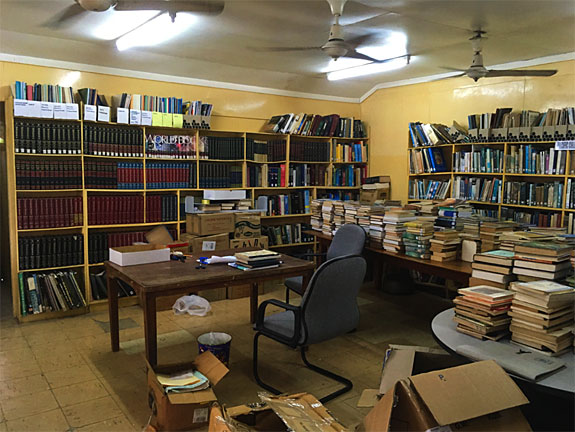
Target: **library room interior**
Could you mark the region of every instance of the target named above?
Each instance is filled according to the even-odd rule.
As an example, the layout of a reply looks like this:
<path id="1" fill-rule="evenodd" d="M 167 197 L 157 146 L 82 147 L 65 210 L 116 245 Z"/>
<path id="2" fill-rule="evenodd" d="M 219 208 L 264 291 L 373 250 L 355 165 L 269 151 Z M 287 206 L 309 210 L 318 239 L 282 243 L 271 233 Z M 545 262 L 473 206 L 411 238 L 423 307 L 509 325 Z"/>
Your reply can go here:
<path id="1" fill-rule="evenodd" d="M 0 432 L 172 432 L 321 431 L 325 432 L 450 431 L 575 431 L 575 2 L 565 0 L 0 0 Z"/>

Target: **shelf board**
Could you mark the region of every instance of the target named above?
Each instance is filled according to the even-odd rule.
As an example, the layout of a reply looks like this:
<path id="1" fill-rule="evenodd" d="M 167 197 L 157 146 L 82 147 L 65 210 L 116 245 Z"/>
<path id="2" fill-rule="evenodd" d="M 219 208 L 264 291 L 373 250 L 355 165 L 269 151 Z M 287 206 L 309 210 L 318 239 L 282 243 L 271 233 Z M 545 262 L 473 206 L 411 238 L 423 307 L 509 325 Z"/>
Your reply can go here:
<path id="1" fill-rule="evenodd" d="M 564 209 L 565 212 L 575 212 L 575 209 Z"/>
<path id="2" fill-rule="evenodd" d="M 300 243 L 281 244 L 279 245 L 269 246 L 269 248 L 275 248 L 292 247 L 308 245 L 312 245 L 315 243 L 313 242 L 302 242 Z"/>
<path id="3" fill-rule="evenodd" d="M 565 178 L 565 175 L 557 174 L 531 174 L 511 173 L 505 173 L 506 176 L 519 177 L 535 177 L 556 178 Z"/>
<path id="4" fill-rule="evenodd" d="M 294 161 L 290 160 L 289 163 L 292 164 L 329 164 L 332 162 L 328 161 Z"/>
<path id="5" fill-rule="evenodd" d="M 63 269 L 76 268 L 84 267 L 84 264 L 78 264 L 74 265 L 56 267 L 42 268 L 33 269 L 19 270 L 18 273 L 34 272 L 47 271 L 59 270 Z"/>
<path id="6" fill-rule="evenodd" d="M 454 143 L 451 145 L 458 146 L 478 145 L 504 145 L 507 143 L 503 142 L 490 142 L 486 143 L 482 142 L 466 142 L 464 143 Z"/>
<path id="7" fill-rule="evenodd" d="M 408 151 L 414 150 L 418 150 L 426 148 L 433 148 L 450 147 L 454 145 L 452 144 L 438 144 L 440 145 L 427 146 L 409 147 L 408 146 Z"/>
<path id="8" fill-rule="evenodd" d="M 195 158 L 173 158 L 163 157 L 145 156 L 145 160 L 159 161 L 174 162 L 195 162 L 199 159 Z"/>
<path id="9" fill-rule="evenodd" d="M 555 212 L 559 211 L 559 212 L 563 210 L 562 208 L 546 207 L 542 206 L 537 206 L 521 205 L 513 204 L 501 203 L 501 206 L 505 207 L 509 207 L 520 208 L 537 210 L 550 211 L 555 211 Z"/>
<path id="10" fill-rule="evenodd" d="M 19 315 L 17 318 L 19 322 L 23 323 L 50 319 L 57 318 L 80 315 L 87 313 L 90 309 L 87 307 L 83 307 L 79 308 L 73 309 L 66 311 L 59 311 L 47 312 L 36 314 L 31 314 L 24 316 Z"/>
<path id="11" fill-rule="evenodd" d="M 176 224 L 180 222 L 176 221 L 173 221 L 171 222 L 140 222 L 125 224 L 118 224 L 96 225 L 89 225 L 86 227 L 90 229 L 105 228 L 116 228 L 127 227 L 150 226 L 165 225 L 172 224 Z"/>
<path id="12" fill-rule="evenodd" d="M 82 229 L 83 225 L 80 225 L 76 226 L 61 227 L 43 228 L 23 229 L 18 229 L 18 232 L 28 232 L 47 231 L 53 231 L 57 230 L 58 231 L 67 230 Z"/>
<path id="13" fill-rule="evenodd" d="M 104 264 L 104 262 L 100 262 L 98 263 L 93 263 L 87 265 L 90 267 L 103 266 Z"/>
<path id="14" fill-rule="evenodd" d="M 503 173 L 493 172 L 488 173 L 484 172 L 477 172 L 479 173 L 471 172 L 453 172 L 454 175 L 466 175 L 473 176 L 477 175 L 494 176 L 499 176 L 503 175 Z"/>
<path id="15" fill-rule="evenodd" d="M 144 189 L 98 189 L 86 188 L 85 190 L 88 192 L 101 192 L 122 193 L 139 193 L 147 191 Z"/>
<path id="16" fill-rule="evenodd" d="M 304 217 L 308 217 L 312 215 L 311 213 L 306 213 L 302 214 L 291 214 L 281 215 L 265 216 L 261 216 L 261 219 L 278 219 L 289 218 Z"/>
<path id="17" fill-rule="evenodd" d="M 499 203 L 489 202 L 485 201 L 469 200 L 467 200 L 466 203 L 472 204 L 483 205 L 487 205 L 498 206 L 501 204 Z"/>
<path id="18" fill-rule="evenodd" d="M 421 177 L 426 176 L 440 176 L 451 175 L 452 173 L 451 171 L 448 171 L 444 172 L 427 173 L 409 174 L 409 176 L 417 176 Z"/>
<path id="19" fill-rule="evenodd" d="M 24 153 L 14 152 L 15 156 L 36 157 L 81 157 L 82 155 L 81 153 L 75 154 L 54 154 L 34 153 Z"/>
<path id="20" fill-rule="evenodd" d="M 259 164 L 284 164 L 288 162 L 286 161 L 266 161 L 266 162 L 250 160 L 246 159 L 245 161 L 248 163 Z"/>
<path id="21" fill-rule="evenodd" d="M 243 163 L 244 161 L 244 159 L 235 159 L 231 160 L 223 159 L 199 159 L 200 162 L 211 162 L 230 163 Z"/>
<path id="22" fill-rule="evenodd" d="M 82 121 L 79 119 L 63 119 L 47 118 L 39 117 L 41 118 L 36 117 L 32 117 L 14 116 L 14 119 L 25 120 L 39 120 L 47 122 L 70 122 L 79 123 Z"/>
<path id="23" fill-rule="evenodd" d="M 55 193 L 66 192 L 80 192 L 84 190 L 82 189 L 42 189 L 38 190 L 16 190 L 17 193 L 52 193 L 57 192 Z"/>
<path id="24" fill-rule="evenodd" d="M 85 154 L 82 156 L 89 158 L 110 159 L 118 159 L 137 160 L 142 160 L 145 158 L 142 156 L 105 156 L 97 155 Z"/>
<path id="25" fill-rule="evenodd" d="M 355 137 L 332 137 L 332 139 L 336 140 L 349 141 L 368 140 L 369 140 L 369 137 L 362 138 L 358 137 L 354 138 Z"/>
<path id="26" fill-rule="evenodd" d="M 295 189 L 312 189 L 318 187 L 316 186 L 280 186 L 278 187 L 248 187 L 245 189 L 264 190 L 276 190 Z"/>
<path id="27" fill-rule="evenodd" d="M 365 161 L 351 161 L 347 162 L 333 161 L 335 162 L 331 162 L 335 165 L 342 165 L 359 164 L 366 164 L 369 162 Z"/>
<path id="28" fill-rule="evenodd" d="M 319 189 L 325 190 L 328 189 L 339 189 L 348 190 L 359 189 L 362 187 L 358 186 L 317 186 L 314 188 Z"/>

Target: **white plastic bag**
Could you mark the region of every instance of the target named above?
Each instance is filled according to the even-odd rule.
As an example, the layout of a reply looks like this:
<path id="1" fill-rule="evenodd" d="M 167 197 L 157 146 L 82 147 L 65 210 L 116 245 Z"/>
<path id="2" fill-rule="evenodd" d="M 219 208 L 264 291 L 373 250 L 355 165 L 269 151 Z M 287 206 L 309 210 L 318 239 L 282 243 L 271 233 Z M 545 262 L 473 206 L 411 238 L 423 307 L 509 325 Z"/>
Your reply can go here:
<path id="1" fill-rule="evenodd" d="M 195 295 L 187 295 L 179 298 L 175 303 L 172 308 L 175 314 L 179 315 L 187 313 L 193 316 L 204 316 L 211 310 L 211 306 L 208 300 L 202 297 Z"/>

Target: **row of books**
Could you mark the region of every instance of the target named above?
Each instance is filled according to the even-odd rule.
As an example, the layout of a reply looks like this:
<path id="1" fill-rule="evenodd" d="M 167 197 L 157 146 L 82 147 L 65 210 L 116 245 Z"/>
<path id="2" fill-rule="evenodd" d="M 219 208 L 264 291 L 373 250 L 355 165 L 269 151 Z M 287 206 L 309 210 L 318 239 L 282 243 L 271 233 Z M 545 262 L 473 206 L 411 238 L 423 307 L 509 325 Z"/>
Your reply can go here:
<path id="1" fill-rule="evenodd" d="M 288 171 L 289 178 L 288 180 L 290 187 L 315 186 L 325 186 L 327 183 L 327 177 L 328 171 L 326 165 L 308 164 L 290 164 L 289 173 Z"/>
<path id="2" fill-rule="evenodd" d="M 453 192 L 452 194 L 454 198 L 461 199 L 497 203 L 501 203 L 501 188 L 502 180 L 494 178 L 483 178 L 455 176 L 454 181 Z"/>
<path id="3" fill-rule="evenodd" d="M 564 184 L 557 181 L 555 182 L 542 183 L 522 182 L 506 182 L 503 189 L 503 202 L 507 204 L 511 204 L 532 206 L 558 208 L 562 208 L 563 200 Z"/>
<path id="4" fill-rule="evenodd" d="M 302 113 L 298 114 L 289 113 L 283 115 L 273 116 L 263 128 L 263 131 L 273 133 L 292 134 L 308 136 L 351 137 L 363 138 L 366 137 L 365 129 L 363 123 L 359 120 L 355 120 L 352 118 L 342 118 L 336 114 L 324 116 L 313 114 L 306 114 Z"/>
<path id="5" fill-rule="evenodd" d="M 61 160 L 57 161 L 51 160 L 18 160 L 15 162 L 16 178 L 16 188 L 19 190 L 45 190 L 68 189 L 82 189 L 82 165 L 80 160 Z"/>
<path id="6" fill-rule="evenodd" d="M 296 141 L 292 140 L 290 143 L 290 161 L 315 162 L 324 162 L 329 163 L 329 142 L 307 141 Z"/>
<path id="7" fill-rule="evenodd" d="M 243 171 L 241 165 L 230 165 L 226 163 L 204 163 L 200 163 L 199 170 L 199 188 L 241 188 L 243 184 Z M 195 168 L 194 164 L 191 169 Z"/>
<path id="8" fill-rule="evenodd" d="M 444 125 L 435 123 L 433 124 L 429 124 L 418 122 L 411 122 L 408 126 L 411 142 L 411 147 L 431 146 L 452 143 L 453 141 L 448 127 Z"/>
<path id="9" fill-rule="evenodd" d="M 442 148 L 432 147 L 433 148 L 416 149 L 409 152 L 410 173 L 413 174 L 427 173 L 444 172 L 449 170 L 444 157 Z"/>
<path id="10" fill-rule="evenodd" d="M 297 214 L 305 214 L 310 212 L 310 190 L 302 190 L 300 191 L 295 191 L 288 194 L 272 195 L 263 195 L 258 197 L 258 208 L 266 209 L 266 216 L 273 216 Z"/>
<path id="11" fill-rule="evenodd" d="M 14 144 L 16 153 L 57 154 L 81 154 L 81 127 L 79 123 L 73 122 L 68 123 L 62 122 L 55 123 L 45 122 L 39 122 L 21 119 L 14 119 Z"/>
<path id="12" fill-rule="evenodd" d="M 332 168 L 332 186 L 353 187 L 358 187 L 362 185 L 364 180 L 367 176 L 367 166 L 363 166 L 355 167 L 352 165 L 346 165 L 342 166 L 336 166 Z"/>
<path id="13" fill-rule="evenodd" d="M 146 137 L 146 156 L 148 157 L 172 159 L 195 159 L 197 147 L 196 144 L 196 135 L 166 135 L 148 134 Z"/>
<path id="14" fill-rule="evenodd" d="M 146 222 L 170 222 L 178 220 L 178 195 L 146 195 Z"/>
<path id="15" fill-rule="evenodd" d="M 15 99 L 20 99 L 24 100 L 48 102 L 67 103 L 74 103 L 74 92 L 73 88 L 64 86 L 47 84 L 31 84 L 21 81 L 16 81 L 11 87 L 12 94 Z"/>
<path id="16" fill-rule="evenodd" d="M 565 208 L 570 209 L 575 209 L 575 179 L 569 178 L 567 181 L 566 193 L 565 204 Z"/>
<path id="17" fill-rule="evenodd" d="M 338 143 L 334 144 L 333 155 L 333 162 L 367 162 L 368 158 L 368 150 L 367 145 L 362 141 L 354 143 Z"/>
<path id="18" fill-rule="evenodd" d="M 76 271 L 58 271 L 60 272 L 22 273 L 18 275 L 19 281 L 20 303 L 22 316 L 37 314 L 53 311 L 66 311 L 81 308 L 86 306 L 84 295 L 80 287 L 81 279 Z"/>
<path id="19" fill-rule="evenodd" d="M 88 197 L 88 225 L 95 225 L 124 224 L 144 223 L 144 196 L 140 195 L 115 195 L 111 196 L 101 195 Z"/>
<path id="20" fill-rule="evenodd" d="M 507 173 L 532 174 L 565 174 L 566 161 L 567 155 L 567 151 L 558 151 L 553 148 L 538 148 L 528 143 L 528 145 L 518 146 L 513 145 L 509 146 L 509 153 L 507 156 L 506 167 Z"/>
<path id="21" fill-rule="evenodd" d="M 262 234 L 268 237 L 269 246 L 275 246 L 285 244 L 304 243 L 313 242 L 313 236 L 303 233 L 304 230 L 309 230 L 310 228 L 308 224 L 296 223 L 294 224 L 288 224 L 262 227 Z"/>
<path id="22" fill-rule="evenodd" d="M 504 154 L 503 150 L 481 147 L 481 148 L 468 151 L 464 150 L 453 153 L 453 172 L 459 172 L 484 173 L 499 173 L 503 172 L 503 158 Z"/>
<path id="23" fill-rule="evenodd" d="M 525 225 L 529 225 L 539 227 L 562 227 L 562 214 L 559 212 L 554 212 L 537 210 L 525 211 L 506 207 L 502 207 L 501 212 L 501 218 L 507 220 L 511 220 Z M 574 234 L 572 229 L 567 232 Z M 568 216 L 573 216 L 573 213 Z"/>
<path id="24" fill-rule="evenodd" d="M 85 187 L 89 189 L 144 189 L 144 174 L 142 162 L 119 162 L 97 161 L 86 161 L 84 174 L 85 178 Z"/>
<path id="25" fill-rule="evenodd" d="M 408 193 L 409 199 L 418 199 L 422 200 L 429 199 L 445 199 L 450 194 L 451 180 L 444 181 L 440 180 L 416 179 L 409 179 L 409 189 Z"/>
<path id="26" fill-rule="evenodd" d="M 137 157 L 143 157 L 143 131 L 138 128 L 122 126 L 115 126 L 91 124 L 84 124 L 84 153 L 89 155 L 108 156 Z"/>
<path id="27" fill-rule="evenodd" d="M 117 107 L 157 112 L 183 114 L 210 116 L 214 107 L 210 104 L 205 104 L 200 101 L 185 101 L 181 98 L 171 97 L 165 97 L 145 95 L 123 93 L 119 95 L 112 96 L 112 106 Z"/>
<path id="28" fill-rule="evenodd" d="M 80 265 L 84 263 L 83 254 L 83 238 L 82 234 L 72 234 L 68 235 L 33 236 L 33 237 L 26 236 L 18 238 L 19 269 L 24 270 L 67 266 Z"/>
<path id="29" fill-rule="evenodd" d="M 552 126 L 559 125 L 571 125 L 575 124 L 575 108 L 570 107 L 559 109 L 555 109 L 551 108 L 542 113 L 537 111 L 529 110 L 523 110 L 520 112 L 513 112 L 513 108 L 497 108 L 495 113 L 472 114 L 468 116 L 468 123 L 469 129 L 488 129 L 501 128 L 524 127 Z"/>
<path id="30" fill-rule="evenodd" d="M 196 182 L 196 164 L 187 162 L 146 162 L 146 187 L 149 189 L 164 189 L 195 188 Z"/>
<path id="31" fill-rule="evenodd" d="M 240 137 L 225 137 L 201 136 L 199 144 L 199 155 L 200 159 L 236 160 L 240 160 L 244 159 L 244 139 Z"/>
<path id="32" fill-rule="evenodd" d="M 248 161 L 263 162 L 269 162 L 286 161 L 286 140 L 270 140 L 266 141 L 260 140 L 256 140 L 252 138 L 246 138 L 246 158 Z"/>
<path id="33" fill-rule="evenodd" d="M 279 181 L 281 173 L 281 168 L 265 165 L 248 165 L 246 172 L 246 187 L 276 187 Z"/>
<path id="34" fill-rule="evenodd" d="M 80 226 L 83 224 L 82 197 L 63 197 L 51 198 L 17 198 L 17 221 L 18 229 L 29 229 L 52 228 Z"/>
<path id="35" fill-rule="evenodd" d="M 107 279 L 105 270 L 97 273 L 90 273 L 90 287 L 93 300 L 104 300 L 108 298 L 107 287 Z M 121 280 L 117 279 L 118 293 L 118 297 L 128 297 L 136 295 L 135 290 L 128 284 Z"/>
<path id="36" fill-rule="evenodd" d="M 468 121 L 469 129 L 485 129 L 502 128 L 505 121 L 504 119 L 508 119 L 509 115 L 512 111 L 512 108 L 497 108 L 495 113 L 472 114 L 468 116 Z"/>

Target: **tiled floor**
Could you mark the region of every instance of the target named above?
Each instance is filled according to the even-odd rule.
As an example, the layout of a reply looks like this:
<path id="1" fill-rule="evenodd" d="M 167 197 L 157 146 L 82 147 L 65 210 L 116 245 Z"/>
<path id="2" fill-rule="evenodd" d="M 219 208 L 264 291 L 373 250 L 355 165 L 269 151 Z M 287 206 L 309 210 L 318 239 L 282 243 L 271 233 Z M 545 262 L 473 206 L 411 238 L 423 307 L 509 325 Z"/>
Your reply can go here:
<path id="1" fill-rule="evenodd" d="M 95 312 L 84 316 L 19 325 L 11 320 L 2 320 L 0 330 L 0 431 L 126 431 L 141 430 L 148 422 L 150 413 L 147 406 L 142 311 L 138 306 L 121 309 L 121 352 L 110 352 L 107 312 Z M 309 359 L 348 377 L 354 382 L 354 390 L 327 404 L 335 417 L 348 427 L 356 425 L 368 410 L 356 408 L 356 404 L 363 389 L 378 387 L 382 357 L 389 343 L 437 346 L 430 332 L 429 323 L 434 315 L 449 306 L 449 302 L 424 293 L 406 296 L 387 296 L 367 287 L 360 294 L 361 323 L 356 331 L 338 339 L 310 347 Z M 175 316 L 170 310 L 158 313 L 159 345 L 159 363 L 193 358 L 197 350 L 196 336 L 208 331 L 223 331 L 232 335 L 230 373 L 215 389 L 222 404 L 234 405 L 257 400 L 258 387 L 252 378 L 251 367 L 253 329 L 248 322 L 248 298 L 212 302 L 212 312 L 206 317 Z M 297 352 L 263 338 L 260 347 L 262 377 L 286 392 L 306 391 L 321 397 L 336 387 L 332 382 L 307 370 L 301 363 Z M 277 291 L 262 297 L 282 298 L 283 292 Z"/>

